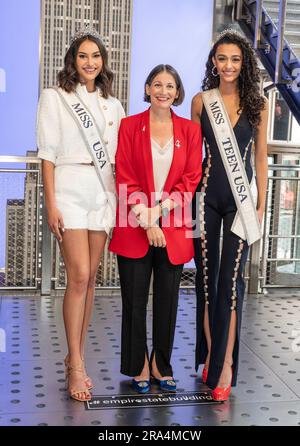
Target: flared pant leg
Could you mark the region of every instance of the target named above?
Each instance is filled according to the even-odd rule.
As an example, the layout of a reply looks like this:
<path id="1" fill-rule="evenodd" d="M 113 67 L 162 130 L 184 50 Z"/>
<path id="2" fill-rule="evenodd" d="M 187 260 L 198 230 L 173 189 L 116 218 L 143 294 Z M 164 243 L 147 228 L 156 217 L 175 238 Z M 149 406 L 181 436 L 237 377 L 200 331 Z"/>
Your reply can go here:
<path id="1" fill-rule="evenodd" d="M 117 255 L 121 288 L 122 302 L 122 319 L 121 342 L 121 373 L 130 376 L 137 376 L 141 373 L 144 366 L 145 358 L 145 354 L 148 355 L 147 344 L 146 319 L 146 314 L 152 268 L 153 251 L 149 249 L 145 257 L 136 259 L 121 256 Z"/>
<path id="2" fill-rule="evenodd" d="M 208 351 L 207 343 L 204 331 L 204 318 L 205 308 L 207 305 L 209 318 L 209 327 L 212 328 L 214 311 L 216 306 L 217 298 L 217 287 L 219 271 L 220 243 L 220 235 L 222 220 L 221 215 L 211 206 L 206 203 L 200 208 L 199 212 L 202 212 L 201 219 L 203 223 L 201 229 L 201 237 L 194 239 L 196 274 L 196 293 L 197 305 L 196 328 L 196 340 L 195 361 L 196 371 L 200 364 L 204 363 L 206 359 Z M 197 203 L 194 205 L 197 207 Z"/>
<path id="3" fill-rule="evenodd" d="M 217 296 L 211 328 L 211 337 L 212 341 L 210 361 L 207 380 L 207 385 L 212 388 L 216 387 L 223 368 L 228 340 L 228 336 L 232 312 L 236 312 L 236 334 L 233 355 L 233 373 L 232 386 L 236 385 L 238 366 L 240 336 L 242 313 L 242 308 L 245 289 L 245 285 L 243 275 L 248 252 L 248 246 L 247 242 L 241 239 L 230 230 L 235 216 L 235 212 L 230 212 L 223 217 L 223 240 L 219 275 L 217 285 Z"/>
<path id="4" fill-rule="evenodd" d="M 150 361 L 151 365 L 154 353 L 158 370 L 162 376 L 173 376 L 173 371 L 170 363 L 174 339 L 178 304 L 179 288 L 183 265 L 172 265 L 169 260 L 166 249 L 160 248 L 156 248 L 154 257 L 153 296 L 153 348 Z"/>

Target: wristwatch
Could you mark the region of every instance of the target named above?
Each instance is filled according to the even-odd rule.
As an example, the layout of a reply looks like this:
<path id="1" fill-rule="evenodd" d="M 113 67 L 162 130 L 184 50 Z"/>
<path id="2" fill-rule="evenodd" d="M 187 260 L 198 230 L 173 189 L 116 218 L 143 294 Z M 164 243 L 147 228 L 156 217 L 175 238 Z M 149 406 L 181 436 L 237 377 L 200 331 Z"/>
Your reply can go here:
<path id="1" fill-rule="evenodd" d="M 167 217 L 169 215 L 170 211 L 168 207 L 163 207 L 162 201 L 161 203 L 160 201 L 159 205 L 161 209 L 161 213 L 162 217 Z"/>

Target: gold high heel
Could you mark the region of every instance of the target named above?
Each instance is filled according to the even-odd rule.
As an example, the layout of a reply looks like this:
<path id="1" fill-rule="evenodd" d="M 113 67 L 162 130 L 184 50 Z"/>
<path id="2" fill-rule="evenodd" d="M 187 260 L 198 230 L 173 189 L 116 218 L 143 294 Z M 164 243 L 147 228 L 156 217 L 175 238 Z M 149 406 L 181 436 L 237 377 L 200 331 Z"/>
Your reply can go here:
<path id="1" fill-rule="evenodd" d="M 83 371 L 85 375 L 85 379 L 84 379 L 87 389 L 90 390 L 93 388 L 93 384 L 91 379 L 86 373 L 85 367 L 84 365 L 84 361 L 82 358 L 83 367 Z M 68 357 L 68 353 L 64 359 L 65 371 L 65 377 L 67 378 L 69 364 Z"/>
<path id="2" fill-rule="evenodd" d="M 73 372 L 77 372 L 83 374 L 84 374 L 83 368 L 79 366 L 80 367 L 75 367 L 68 365 L 67 370 L 67 385 L 70 398 L 71 398 L 78 401 L 83 402 L 91 400 L 91 395 L 88 390 L 89 389 L 70 389 L 69 386 L 69 382 L 70 376 Z M 81 397 L 77 396 L 84 393 L 85 397 L 83 398 L 79 398 Z"/>
<path id="3" fill-rule="evenodd" d="M 85 362 L 83 358 L 82 361 L 82 362 L 85 375 L 85 382 L 88 390 L 91 390 L 93 388 L 93 384 L 91 378 L 87 375 L 85 367 Z"/>

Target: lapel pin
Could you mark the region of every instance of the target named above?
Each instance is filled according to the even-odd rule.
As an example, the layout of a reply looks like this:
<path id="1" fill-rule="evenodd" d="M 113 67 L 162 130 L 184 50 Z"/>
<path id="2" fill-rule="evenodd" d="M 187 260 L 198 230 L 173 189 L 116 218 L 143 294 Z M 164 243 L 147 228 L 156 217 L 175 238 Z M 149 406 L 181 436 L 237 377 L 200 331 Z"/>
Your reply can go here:
<path id="1" fill-rule="evenodd" d="M 145 132 L 146 126 L 144 125 L 142 129 L 143 132 Z"/>
<path id="2" fill-rule="evenodd" d="M 176 148 L 180 148 L 181 146 L 180 141 L 177 139 L 175 143 Z"/>

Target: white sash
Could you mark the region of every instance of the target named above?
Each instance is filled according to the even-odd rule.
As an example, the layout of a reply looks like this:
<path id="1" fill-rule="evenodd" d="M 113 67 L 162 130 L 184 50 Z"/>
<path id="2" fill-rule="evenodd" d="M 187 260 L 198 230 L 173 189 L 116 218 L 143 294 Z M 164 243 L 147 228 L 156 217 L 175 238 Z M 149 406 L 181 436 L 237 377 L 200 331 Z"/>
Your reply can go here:
<path id="1" fill-rule="evenodd" d="M 231 228 L 231 231 L 243 239 L 250 245 L 261 238 L 261 230 L 254 201 L 242 159 L 237 141 L 220 93 L 218 89 L 212 89 L 202 93 L 202 95 L 205 107 L 209 118 L 229 182 L 235 201 L 238 210 Z"/>
<path id="2" fill-rule="evenodd" d="M 101 187 L 109 205 L 110 218 L 104 219 L 107 221 L 111 221 L 111 227 L 106 227 L 105 229 L 108 234 L 112 226 L 114 226 L 116 211 L 116 190 L 113 172 L 106 146 L 102 140 L 101 133 L 95 119 L 87 106 L 76 92 L 68 93 L 63 90 L 56 87 L 53 87 L 59 95 L 63 103 L 74 119 L 79 129 L 88 150 L 92 158 Z"/>

